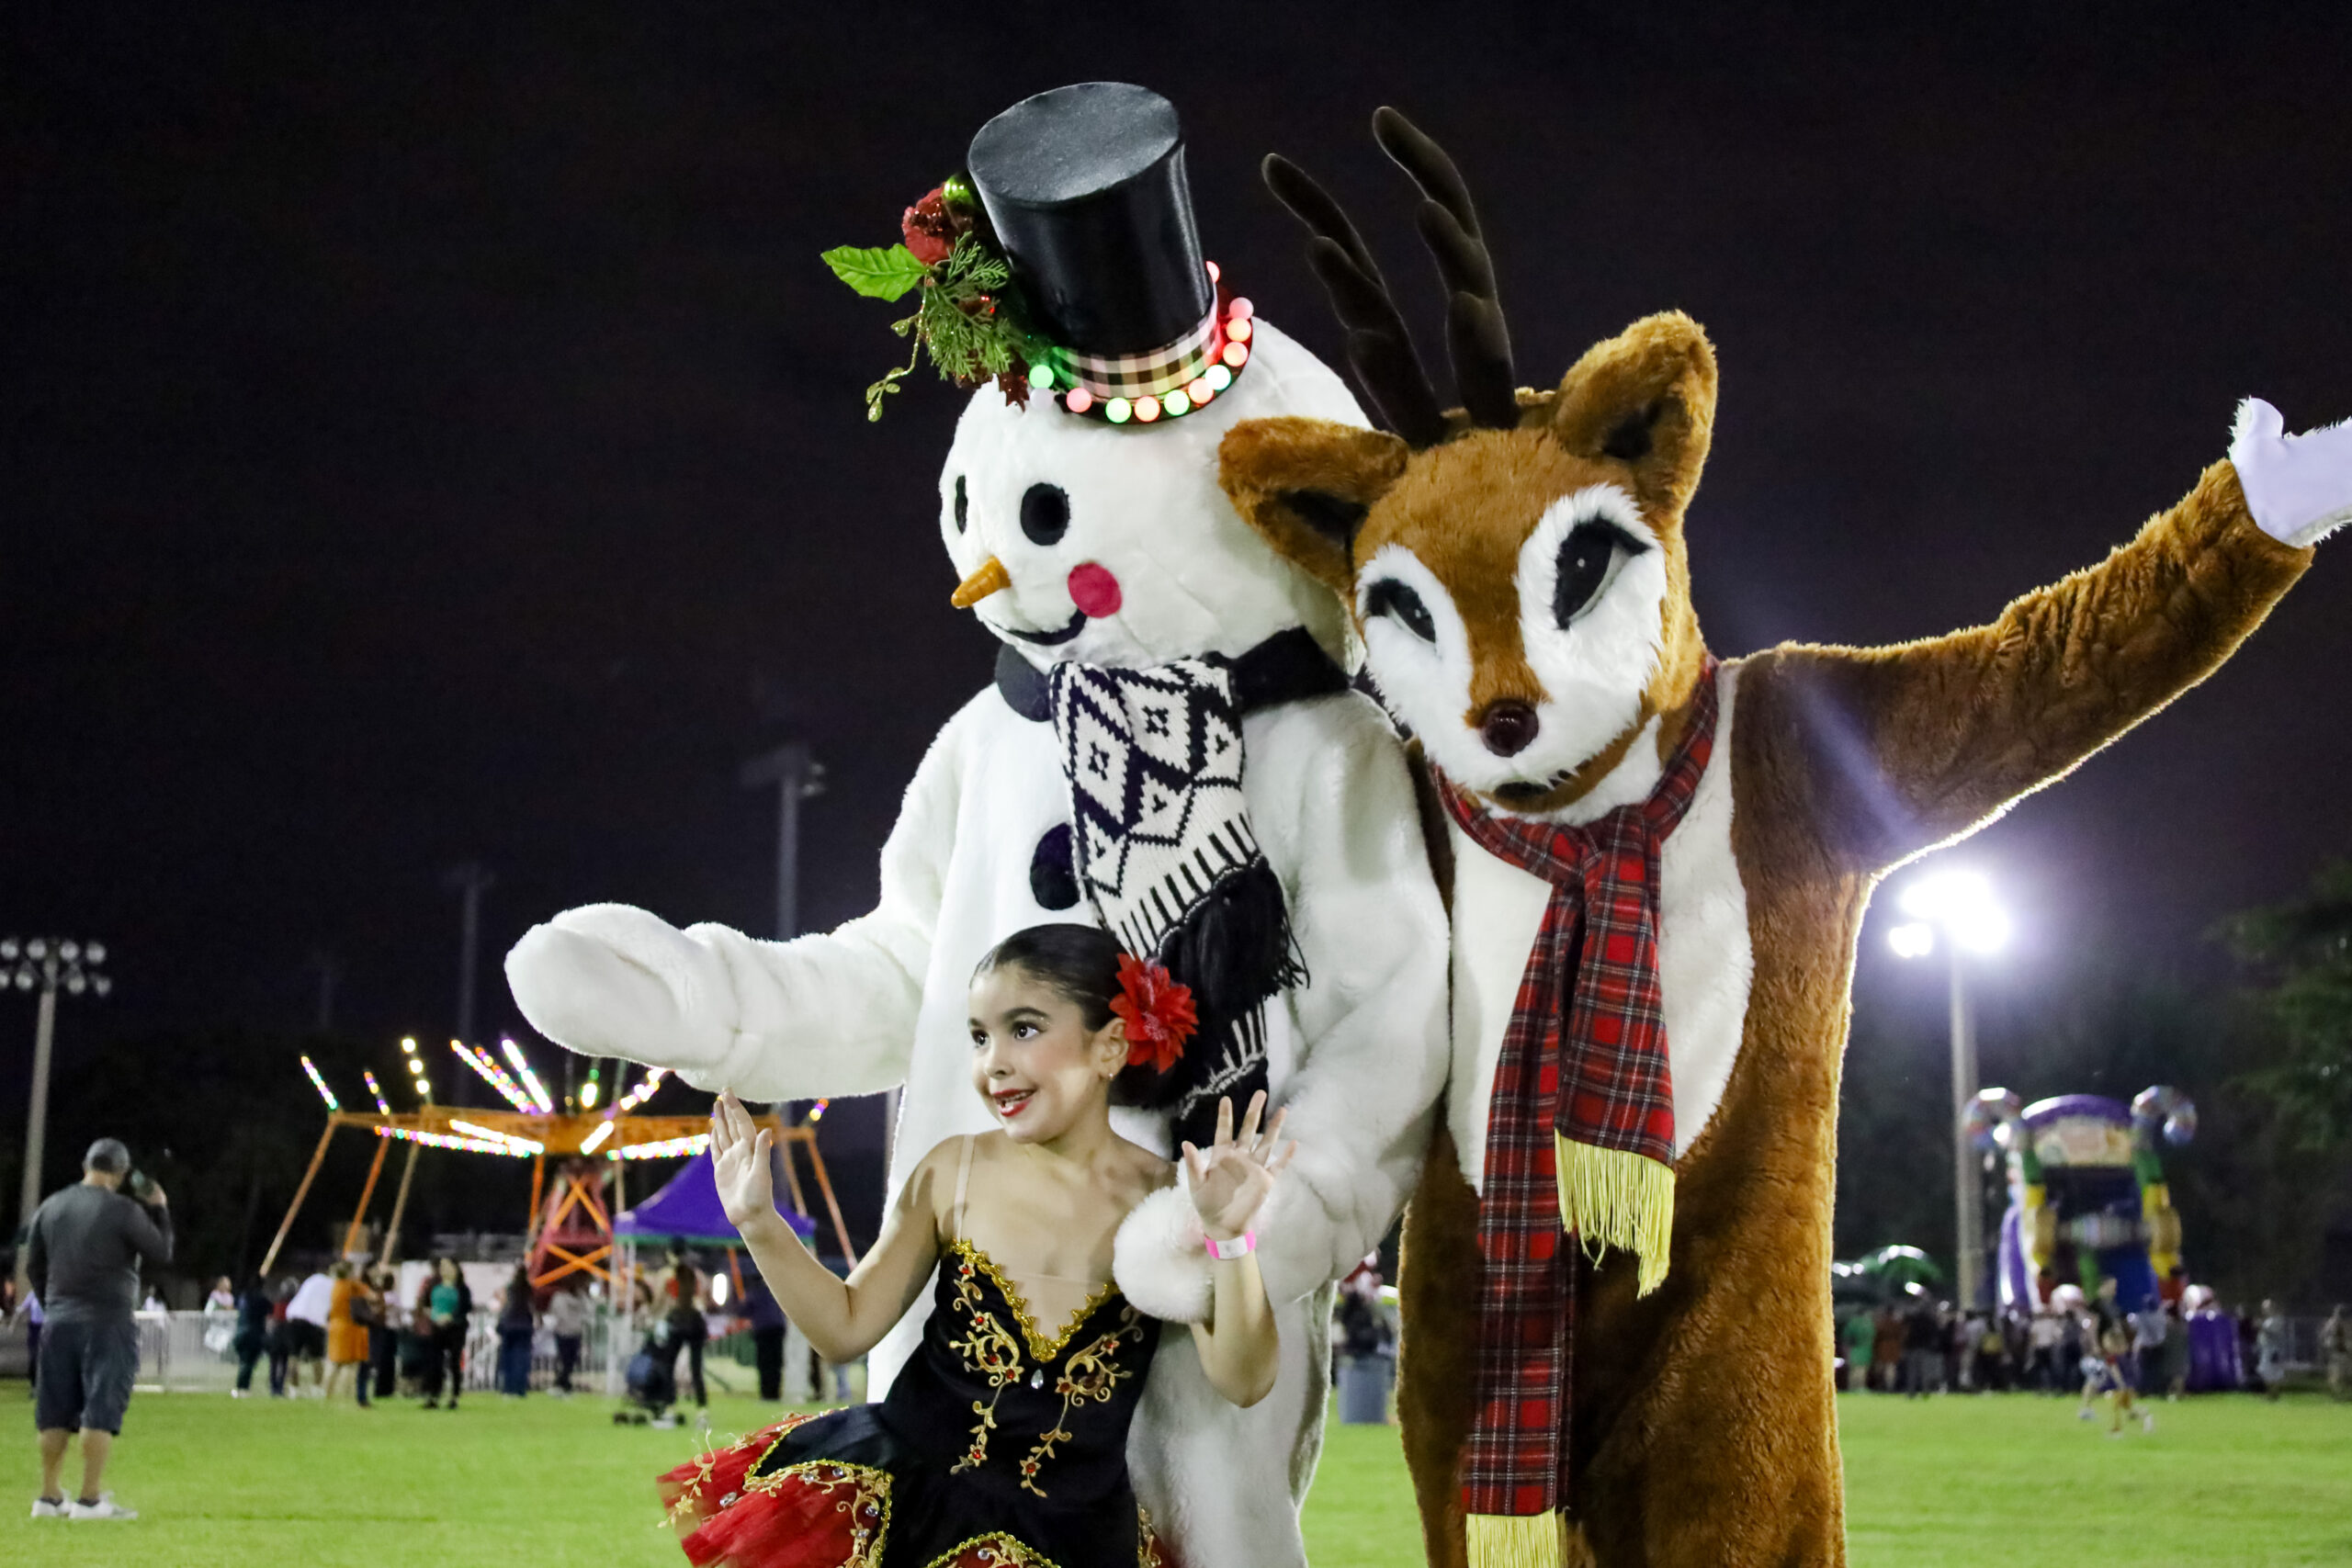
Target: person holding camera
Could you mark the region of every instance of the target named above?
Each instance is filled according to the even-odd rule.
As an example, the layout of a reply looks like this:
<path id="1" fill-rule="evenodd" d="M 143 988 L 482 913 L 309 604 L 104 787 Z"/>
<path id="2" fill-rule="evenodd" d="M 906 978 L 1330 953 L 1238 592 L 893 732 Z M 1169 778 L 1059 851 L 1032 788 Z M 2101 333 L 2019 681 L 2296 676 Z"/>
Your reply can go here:
<path id="1" fill-rule="evenodd" d="M 28 1275 L 48 1318 L 40 1348 L 35 1407 L 41 1458 L 40 1487 L 31 1515 L 84 1520 L 136 1518 L 100 1488 L 114 1440 L 119 1433 L 138 1369 L 139 1348 L 135 1318 L 141 1259 L 160 1268 L 172 1261 L 173 1232 L 162 1188 L 132 1170 L 129 1150 L 116 1138 L 100 1138 L 85 1154 L 83 1182 L 50 1196 L 34 1215 L 27 1245 Z M 65 1452 L 77 1430 L 82 1438 L 82 1486 L 70 1503 L 60 1489 Z"/>

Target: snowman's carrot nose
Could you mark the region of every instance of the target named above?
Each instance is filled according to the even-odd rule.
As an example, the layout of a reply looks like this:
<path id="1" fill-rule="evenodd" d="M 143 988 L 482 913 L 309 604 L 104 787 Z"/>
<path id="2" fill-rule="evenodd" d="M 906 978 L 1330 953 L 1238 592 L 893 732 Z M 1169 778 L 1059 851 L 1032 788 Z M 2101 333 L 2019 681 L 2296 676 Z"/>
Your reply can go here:
<path id="1" fill-rule="evenodd" d="M 957 609 L 967 608 L 1011 585 L 1010 574 L 999 559 L 991 556 L 960 582 L 951 597 L 951 604 Z"/>

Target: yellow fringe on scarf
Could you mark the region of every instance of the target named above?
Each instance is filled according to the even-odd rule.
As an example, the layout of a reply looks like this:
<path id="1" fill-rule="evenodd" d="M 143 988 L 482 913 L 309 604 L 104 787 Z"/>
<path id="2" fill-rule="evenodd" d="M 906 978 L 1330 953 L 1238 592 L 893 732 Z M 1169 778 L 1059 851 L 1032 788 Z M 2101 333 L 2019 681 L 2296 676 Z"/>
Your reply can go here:
<path id="1" fill-rule="evenodd" d="M 1469 1515 L 1465 1519 L 1468 1568 L 1561 1568 L 1562 1517 L 1555 1510 L 1529 1516 Z"/>
<path id="2" fill-rule="evenodd" d="M 1568 1141 L 1555 1133 L 1555 1172 L 1562 1224 L 1586 1244 L 1631 1249 L 1638 1258 L 1637 1294 L 1647 1295 L 1667 1275 L 1674 1205 L 1674 1174 L 1670 1167 L 1639 1154 Z"/>

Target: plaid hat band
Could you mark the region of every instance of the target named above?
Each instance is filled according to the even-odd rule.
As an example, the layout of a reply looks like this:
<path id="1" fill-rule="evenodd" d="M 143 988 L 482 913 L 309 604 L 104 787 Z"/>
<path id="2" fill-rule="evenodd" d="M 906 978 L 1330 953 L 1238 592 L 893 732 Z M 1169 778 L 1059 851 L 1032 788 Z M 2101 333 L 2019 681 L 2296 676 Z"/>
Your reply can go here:
<path id="1" fill-rule="evenodd" d="M 1062 369 L 1098 400 L 1162 396 L 1196 381 L 1216 360 L 1222 343 L 1217 311 L 1214 309 L 1193 331 L 1175 342 L 1144 353 L 1105 356 L 1063 348 L 1057 350 Z"/>

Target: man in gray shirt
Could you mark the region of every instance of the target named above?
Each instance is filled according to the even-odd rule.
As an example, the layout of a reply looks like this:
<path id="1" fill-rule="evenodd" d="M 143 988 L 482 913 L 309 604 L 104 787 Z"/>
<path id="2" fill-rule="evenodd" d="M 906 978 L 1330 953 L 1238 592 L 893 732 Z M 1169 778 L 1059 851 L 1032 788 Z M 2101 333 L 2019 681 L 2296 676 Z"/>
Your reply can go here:
<path id="1" fill-rule="evenodd" d="M 130 1519 L 137 1517 L 99 1489 L 114 1438 L 119 1433 L 139 1363 L 135 1318 L 141 1258 L 161 1267 L 171 1260 L 173 1238 L 164 1191 L 150 1181 L 136 1201 L 118 1191 L 131 1169 L 129 1150 L 118 1140 L 105 1137 L 89 1146 L 83 1182 L 51 1196 L 35 1213 L 28 1242 L 28 1272 L 47 1315 L 37 1365 L 36 1419 L 41 1450 L 41 1485 L 31 1514 L 80 1519 Z M 77 1499 L 68 1504 L 59 1487 L 64 1454 L 76 1430 L 82 1437 L 83 1483 Z"/>

